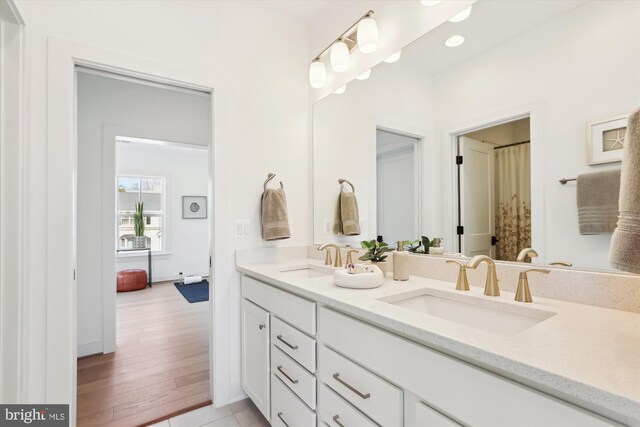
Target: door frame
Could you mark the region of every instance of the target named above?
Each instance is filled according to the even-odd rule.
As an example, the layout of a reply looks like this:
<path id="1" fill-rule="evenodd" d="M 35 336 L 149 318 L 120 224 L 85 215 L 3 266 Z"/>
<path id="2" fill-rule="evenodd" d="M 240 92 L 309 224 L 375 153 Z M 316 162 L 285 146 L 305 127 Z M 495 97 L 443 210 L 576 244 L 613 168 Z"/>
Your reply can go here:
<path id="1" fill-rule="evenodd" d="M 455 162 L 455 156 L 457 152 L 458 137 L 476 131 L 526 118 L 530 118 L 530 141 L 536 141 L 531 144 L 531 196 L 532 226 L 532 247 L 541 254 L 540 261 L 546 263 L 545 228 L 545 204 L 544 187 L 545 179 L 544 174 L 546 162 L 545 155 L 547 149 L 546 128 L 547 107 L 544 99 L 531 102 L 496 111 L 459 123 L 443 127 L 442 139 L 443 143 L 442 161 L 444 165 L 445 179 L 445 188 L 449 188 L 444 195 L 445 216 L 444 221 L 446 238 L 453 242 L 457 240 L 456 228 L 458 203 L 457 199 L 458 187 L 457 166 Z"/>
<path id="2" fill-rule="evenodd" d="M 210 255 L 215 260 L 214 254 L 221 248 L 214 237 L 221 221 L 217 220 L 214 186 L 215 182 L 216 134 L 214 120 L 216 110 L 216 97 L 220 92 L 218 84 L 206 73 L 177 67 L 66 40 L 50 37 L 48 41 L 47 90 L 48 127 L 47 132 L 47 176 L 48 184 L 46 200 L 47 211 L 46 232 L 46 322 L 46 401 L 51 402 L 70 402 L 71 426 L 75 425 L 76 409 L 77 324 L 75 271 L 77 266 L 77 242 L 76 227 L 77 197 L 76 188 L 77 168 L 76 65 L 170 85 L 203 91 L 211 93 L 211 138 L 209 150 L 209 211 L 213 217 L 210 223 Z M 229 300 L 223 286 L 210 286 L 210 348 L 211 394 L 224 402 L 229 398 L 229 383 L 217 373 L 228 369 L 229 356 L 220 351 L 220 357 L 216 357 L 216 349 L 228 348 L 228 310 L 217 307 Z"/>

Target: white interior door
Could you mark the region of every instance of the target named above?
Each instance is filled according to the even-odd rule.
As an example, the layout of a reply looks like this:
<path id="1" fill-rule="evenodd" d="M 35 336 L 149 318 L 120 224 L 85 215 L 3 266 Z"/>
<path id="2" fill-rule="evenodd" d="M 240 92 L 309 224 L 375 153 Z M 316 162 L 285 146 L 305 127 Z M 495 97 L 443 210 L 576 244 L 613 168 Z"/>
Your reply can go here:
<path id="1" fill-rule="evenodd" d="M 492 146 L 467 137 L 459 137 L 460 152 L 463 157 L 463 162 L 461 166 L 460 185 L 461 224 L 464 228 L 461 252 L 468 256 L 483 255 L 494 257 L 494 246 L 492 246 L 492 237 L 495 232 L 495 190 L 494 155 Z"/>
<path id="2" fill-rule="evenodd" d="M 377 234 L 382 236 L 385 241 L 390 244 L 399 240 L 413 240 L 417 238 L 419 231 L 417 226 L 418 208 L 416 173 L 416 155 L 418 140 L 414 138 L 385 131 L 377 130 L 377 160 L 376 171 L 377 175 L 376 192 Z"/>

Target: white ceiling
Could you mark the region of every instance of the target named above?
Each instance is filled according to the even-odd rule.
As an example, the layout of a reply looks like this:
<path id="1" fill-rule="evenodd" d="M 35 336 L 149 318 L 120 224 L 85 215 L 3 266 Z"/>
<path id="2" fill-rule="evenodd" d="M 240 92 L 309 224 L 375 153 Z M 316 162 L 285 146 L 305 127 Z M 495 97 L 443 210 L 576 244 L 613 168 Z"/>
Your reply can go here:
<path id="1" fill-rule="evenodd" d="M 448 22 L 436 28 L 420 38 L 403 50 L 403 61 L 422 69 L 431 74 L 440 72 L 460 62 L 464 61 L 533 29 L 583 3 L 583 0 L 520 0 L 516 1 L 494 0 L 480 0 L 473 5 L 471 16 L 463 22 L 457 23 Z M 444 41 L 454 34 L 464 35 L 466 41 L 462 46 L 455 48 L 448 48 L 444 46 Z"/>
<path id="2" fill-rule="evenodd" d="M 271 0 L 264 2 L 272 6 L 293 17 L 301 19 L 307 22 L 311 21 L 330 1 L 328 0 Z"/>

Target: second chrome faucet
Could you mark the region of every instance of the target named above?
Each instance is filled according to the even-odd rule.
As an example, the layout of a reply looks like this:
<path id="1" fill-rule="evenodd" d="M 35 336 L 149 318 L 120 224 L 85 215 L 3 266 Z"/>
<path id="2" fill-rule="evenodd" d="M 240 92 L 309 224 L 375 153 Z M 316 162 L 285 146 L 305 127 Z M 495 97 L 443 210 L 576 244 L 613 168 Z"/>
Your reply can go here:
<path id="1" fill-rule="evenodd" d="M 496 270 L 496 266 L 494 260 L 489 257 L 485 255 L 476 255 L 467 263 L 466 268 L 471 269 L 476 269 L 481 263 L 485 262 L 487 265 L 487 273 L 484 294 L 488 296 L 499 296 L 500 294 L 497 275 Z"/>

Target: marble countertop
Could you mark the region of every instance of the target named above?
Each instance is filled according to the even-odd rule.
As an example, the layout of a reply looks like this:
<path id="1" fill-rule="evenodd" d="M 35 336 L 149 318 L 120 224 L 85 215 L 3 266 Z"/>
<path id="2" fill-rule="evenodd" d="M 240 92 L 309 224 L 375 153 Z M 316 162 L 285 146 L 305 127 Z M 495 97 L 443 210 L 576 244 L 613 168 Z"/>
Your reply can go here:
<path id="1" fill-rule="evenodd" d="M 393 281 L 389 274 L 381 287 L 367 290 L 346 289 L 335 286 L 332 275 L 309 278 L 281 271 L 299 266 L 313 265 L 319 268 L 327 268 L 317 259 L 299 258 L 285 261 L 264 263 L 238 262 L 237 271 L 366 321 L 427 346 L 510 378 L 627 424 L 640 425 L 640 314 L 549 299 L 534 297 L 534 302 L 526 304 L 514 301 L 514 293 L 504 292 L 498 297 L 484 297 L 482 288 L 472 286 L 469 292 L 455 291 L 455 283 L 415 276 L 404 282 Z M 388 303 L 407 293 L 422 294 L 426 289 L 432 294 L 465 301 L 472 299 L 478 305 L 491 306 L 499 303 L 503 310 L 533 316 L 549 317 L 529 328 L 511 335 L 498 334 Z"/>

